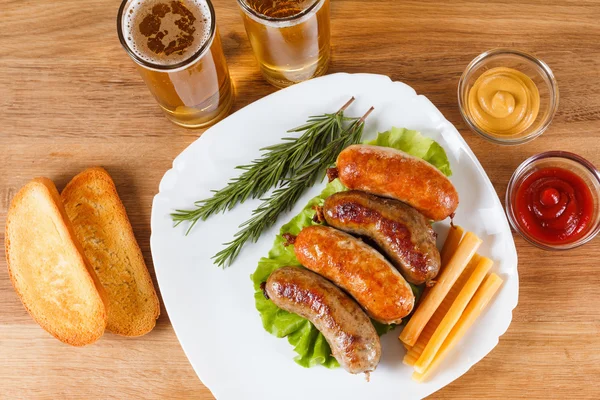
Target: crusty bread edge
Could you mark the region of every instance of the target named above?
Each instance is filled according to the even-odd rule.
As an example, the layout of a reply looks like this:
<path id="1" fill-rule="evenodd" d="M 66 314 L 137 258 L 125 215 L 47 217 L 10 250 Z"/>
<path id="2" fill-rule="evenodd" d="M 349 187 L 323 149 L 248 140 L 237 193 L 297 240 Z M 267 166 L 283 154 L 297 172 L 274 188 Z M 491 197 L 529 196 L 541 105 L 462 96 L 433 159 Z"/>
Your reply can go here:
<path id="1" fill-rule="evenodd" d="M 154 304 L 154 318 L 149 320 L 152 321 L 141 329 L 133 330 L 107 325 L 107 330 L 115 334 L 123 336 L 134 337 L 142 336 L 153 330 L 160 313 L 160 303 L 152 280 L 143 256 L 142 252 L 136 239 L 129 219 L 124 206 L 117 191 L 113 180 L 109 173 L 103 167 L 90 167 L 79 173 L 66 185 L 61 194 L 62 201 L 66 201 L 68 198 L 72 189 L 82 180 L 87 181 L 91 179 L 99 179 L 107 181 L 111 191 L 110 195 L 115 199 L 117 216 L 116 217 L 122 220 L 125 230 L 124 234 L 135 244 L 135 256 L 140 263 L 145 267 L 142 272 L 143 278 L 152 290 L 152 296 Z"/>
<path id="2" fill-rule="evenodd" d="M 24 185 L 14 197 L 8 210 L 5 231 L 5 250 L 9 277 L 14 288 L 24 307 L 31 316 L 43 329 L 62 342 L 75 346 L 84 346 L 95 342 L 102 336 L 107 322 L 107 309 L 108 303 L 105 292 L 90 264 L 85 257 L 82 249 L 75 235 L 69 219 L 67 215 L 59 194 L 52 180 L 43 178 L 36 178 Z M 16 284 L 11 266 L 10 250 L 11 248 L 9 230 L 12 223 L 11 217 L 13 209 L 16 205 L 25 195 L 30 185 L 42 184 L 52 200 L 52 205 L 62 218 L 62 221 L 71 241 L 76 249 L 81 262 L 85 265 L 90 281 L 96 289 L 99 301 L 103 304 L 100 317 L 103 322 L 103 326 L 98 335 L 89 337 L 85 341 L 82 334 L 81 337 L 60 337 L 41 321 L 37 319 L 28 306 L 23 300 L 22 295 Z"/>

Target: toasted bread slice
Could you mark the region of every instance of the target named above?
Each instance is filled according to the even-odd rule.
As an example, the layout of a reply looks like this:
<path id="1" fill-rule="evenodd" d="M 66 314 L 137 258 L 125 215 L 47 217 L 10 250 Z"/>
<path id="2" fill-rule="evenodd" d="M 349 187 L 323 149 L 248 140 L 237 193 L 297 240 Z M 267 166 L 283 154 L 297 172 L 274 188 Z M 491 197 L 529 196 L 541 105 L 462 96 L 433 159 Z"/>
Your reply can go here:
<path id="1" fill-rule="evenodd" d="M 90 168 L 75 176 L 62 192 L 62 198 L 68 215 L 73 224 L 76 236 L 82 245 L 85 253 L 107 293 L 109 305 L 107 329 L 112 332 L 123 336 L 138 336 L 146 334 L 153 329 L 160 312 L 160 306 L 153 284 L 123 205 L 117 193 L 116 188 L 108 172 L 102 168 Z"/>
<path id="2" fill-rule="evenodd" d="M 103 296 L 104 292 L 75 237 L 58 192 L 52 181 L 46 178 L 37 178 L 27 184 L 17 193 L 12 202 L 7 216 L 5 244 L 9 275 L 16 291 L 28 312 L 44 329 L 63 342 L 76 346 L 81 346 L 95 342 L 104 332 L 107 320 L 107 314 Z"/>

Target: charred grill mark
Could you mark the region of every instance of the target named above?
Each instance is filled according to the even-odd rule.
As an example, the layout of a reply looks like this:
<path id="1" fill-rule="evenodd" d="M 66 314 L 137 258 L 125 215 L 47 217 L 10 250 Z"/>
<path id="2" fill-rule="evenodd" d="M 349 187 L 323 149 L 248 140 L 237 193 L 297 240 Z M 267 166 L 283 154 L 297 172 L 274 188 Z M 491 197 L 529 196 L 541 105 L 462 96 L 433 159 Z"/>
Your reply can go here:
<path id="1" fill-rule="evenodd" d="M 367 226 L 372 225 L 384 236 L 387 243 L 393 251 L 402 255 L 412 267 L 419 271 L 427 272 L 428 268 L 428 259 L 426 255 L 416 250 L 412 237 L 410 229 L 403 223 L 387 218 L 379 212 L 376 211 L 357 202 L 346 201 L 338 203 L 327 211 L 330 218 L 338 220 L 342 224 Z"/>
<path id="2" fill-rule="evenodd" d="M 300 279 L 293 279 L 279 281 L 272 286 L 272 290 L 277 297 L 286 299 L 305 310 L 299 312 L 299 315 L 306 317 L 310 309 L 328 328 L 332 328 L 337 325 L 329 316 L 331 312 L 330 308 L 325 298 L 322 288 L 316 285 L 312 288 Z"/>
<path id="3" fill-rule="evenodd" d="M 382 219 L 378 225 L 380 230 L 390 242 L 390 248 L 396 252 L 400 253 L 408 262 L 413 268 L 419 271 L 426 272 L 428 267 L 428 261 L 426 255 L 418 251 L 413 243 L 410 230 L 404 225 L 396 221 L 392 221 L 388 219 Z"/>

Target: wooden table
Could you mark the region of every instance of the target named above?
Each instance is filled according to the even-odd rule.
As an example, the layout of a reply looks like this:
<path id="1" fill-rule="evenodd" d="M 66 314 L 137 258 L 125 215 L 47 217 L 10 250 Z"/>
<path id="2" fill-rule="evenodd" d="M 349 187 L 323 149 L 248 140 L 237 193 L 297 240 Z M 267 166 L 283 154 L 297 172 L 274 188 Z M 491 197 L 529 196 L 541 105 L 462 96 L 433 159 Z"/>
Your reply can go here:
<path id="1" fill-rule="evenodd" d="M 550 149 L 572 150 L 600 166 L 600 2 L 530 0 L 509 5 L 499 2 L 475 1 L 384 1 L 332 0 L 332 30 L 333 58 L 330 71 L 381 73 L 407 83 L 430 98 L 463 135 L 486 170 L 502 200 L 512 171 L 528 156 Z M 0 0 L 0 223 L 3 227 L 11 198 L 22 185 L 35 176 L 50 176 L 61 189 L 72 176 L 87 166 L 102 165 L 113 175 L 152 274 L 152 262 L 149 245 L 151 202 L 163 174 L 175 156 L 203 132 L 176 127 L 165 119 L 117 40 L 115 24 L 118 2 L 101 0 Z M 431 397 L 438 398 L 542 399 L 553 398 L 600 398 L 600 238 L 576 250 L 562 253 L 541 252 L 517 236 L 521 293 L 511 326 L 493 352 L 461 378 Z M 5 260 L 0 258 L 0 398 L 55 399 L 80 398 L 178 398 L 213 398 L 194 373 L 178 343 L 164 308 L 155 330 L 143 338 L 127 339 L 107 334 L 95 345 L 75 349 L 53 339 L 32 321 L 14 292 L 8 279 Z M 459 114 L 456 97 L 457 82 L 468 61 L 483 51 L 500 45 L 532 52 L 551 65 L 560 86 L 560 108 L 548 132 L 533 142 L 515 147 L 498 147 L 469 132 Z M 251 52 L 235 0 L 217 0 L 215 4 L 223 45 L 237 90 L 236 110 L 277 90 L 261 78 Z"/>

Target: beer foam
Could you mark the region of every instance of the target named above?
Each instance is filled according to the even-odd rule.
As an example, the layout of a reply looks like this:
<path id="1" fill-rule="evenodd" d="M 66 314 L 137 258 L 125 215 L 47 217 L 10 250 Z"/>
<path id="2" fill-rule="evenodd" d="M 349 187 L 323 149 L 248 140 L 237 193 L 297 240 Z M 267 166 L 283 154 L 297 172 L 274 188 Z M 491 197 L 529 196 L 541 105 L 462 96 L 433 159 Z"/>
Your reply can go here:
<path id="1" fill-rule="evenodd" d="M 285 19 L 269 18 L 258 10 L 254 9 L 248 2 L 245 2 L 247 6 L 256 12 L 262 17 L 258 17 L 244 9 L 243 10 L 248 17 L 262 25 L 275 28 L 285 28 L 294 26 L 305 22 L 316 14 L 322 7 L 327 0 L 313 0 L 308 6 L 314 6 L 314 8 L 308 13 L 299 17 L 295 18 L 291 15 L 291 19 L 283 18 Z"/>
<path id="2" fill-rule="evenodd" d="M 164 66 L 173 65 L 187 60 L 200 50 L 203 45 L 211 39 L 212 14 L 206 0 L 132 0 L 126 7 L 122 21 L 122 29 L 127 46 L 141 59 L 153 64 Z M 196 20 L 189 24 L 195 28 L 194 32 L 186 35 L 182 28 L 181 21 L 185 19 L 182 15 L 173 13 L 172 3 L 180 3 L 192 13 Z M 181 50 L 172 52 L 168 54 L 156 46 L 167 47 L 177 39 L 181 40 L 182 33 L 188 38 L 193 37 L 191 43 Z M 140 24 L 149 16 L 154 19 L 155 24 L 150 27 L 155 29 L 150 36 L 147 31 L 142 33 Z M 152 9 L 157 6 L 162 7 L 168 6 L 168 12 L 156 17 L 156 12 Z M 158 31 L 159 38 L 154 31 Z"/>

